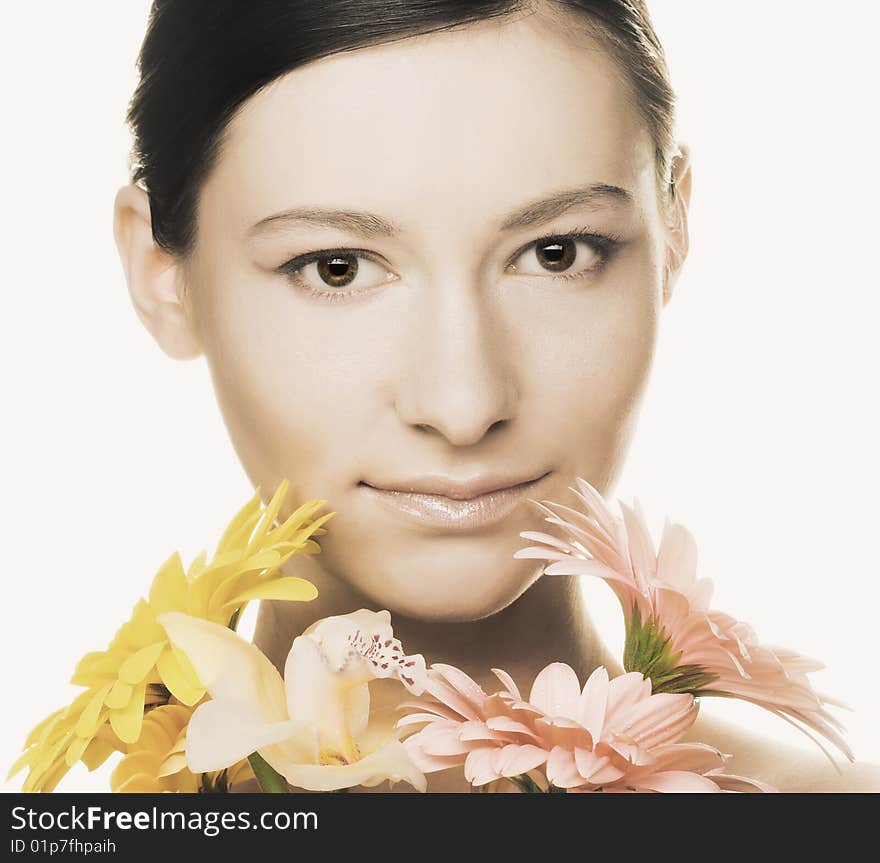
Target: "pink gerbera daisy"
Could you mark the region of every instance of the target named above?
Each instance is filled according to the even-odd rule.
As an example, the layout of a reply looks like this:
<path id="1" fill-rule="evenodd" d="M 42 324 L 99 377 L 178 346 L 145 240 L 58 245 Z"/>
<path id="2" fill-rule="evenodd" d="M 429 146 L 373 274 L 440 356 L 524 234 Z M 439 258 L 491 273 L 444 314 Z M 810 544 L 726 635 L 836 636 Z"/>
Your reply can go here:
<path id="1" fill-rule="evenodd" d="M 815 691 L 806 674 L 825 666 L 790 650 L 763 645 L 748 625 L 710 607 L 712 581 L 697 577 L 696 541 L 685 527 L 666 521 L 657 553 L 637 500 L 633 509 L 620 502 L 623 519 L 611 513 L 599 492 L 580 477 L 573 491 L 583 507 L 577 510 L 558 503 L 531 501 L 547 515 L 545 520 L 562 528 L 563 537 L 530 530 L 519 535 L 538 544 L 518 550 L 513 557 L 548 560 L 544 573 L 599 576 L 612 588 L 622 605 L 626 626 L 624 668 L 650 677 L 655 692 L 729 696 L 751 702 L 783 718 L 806 734 L 831 758 L 811 729 L 835 745 L 851 761 L 854 755 L 841 735 L 844 726 L 826 710 L 825 705 L 847 706 Z"/>
<path id="2" fill-rule="evenodd" d="M 651 693 L 651 682 L 635 671 L 610 680 L 603 666 L 595 670 L 581 690 L 575 671 L 565 663 L 552 663 L 537 675 L 528 700 L 524 700 L 509 674 L 494 668 L 505 689 L 488 696 L 467 674 L 451 666 L 435 663 L 428 672 L 425 691 L 435 699 L 405 702 L 402 706 L 412 711 L 398 720 L 398 726 L 425 724 L 403 742 L 411 761 L 425 773 L 463 765 L 467 781 L 477 787 L 505 778 L 530 791 L 559 790 L 586 792 L 773 790 L 762 784 L 723 772 L 726 756 L 706 744 L 676 742 L 692 725 L 699 709 L 691 694 Z"/>

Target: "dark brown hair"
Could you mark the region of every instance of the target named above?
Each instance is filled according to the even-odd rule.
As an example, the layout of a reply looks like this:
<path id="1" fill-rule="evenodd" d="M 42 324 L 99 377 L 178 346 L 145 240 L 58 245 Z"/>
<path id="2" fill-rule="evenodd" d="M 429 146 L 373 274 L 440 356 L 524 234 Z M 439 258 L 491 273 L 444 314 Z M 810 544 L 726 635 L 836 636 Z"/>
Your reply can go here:
<path id="1" fill-rule="evenodd" d="M 655 145 L 658 181 L 663 195 L 669 190 L 670 159 L 674 144 L 674 97 L 663 52 L 643 0 L 364 0 L 168 0 L 155 0 L 138 60 L 140 80 L 126 115 L 133 134 L 132 181 L 141 184 L 149 194 L 154 241 L 169 253 L 185 258 L 195 245 L 199 191 L 217 158 L 228 123 L 247 99 L 275 79 L 303 65 L 330 55 L 489 20 L 544 10 L 570 23 L 579 17 L 590 34 L 599 39 L 625 73 L 637 109 L 641 112 Z"/>

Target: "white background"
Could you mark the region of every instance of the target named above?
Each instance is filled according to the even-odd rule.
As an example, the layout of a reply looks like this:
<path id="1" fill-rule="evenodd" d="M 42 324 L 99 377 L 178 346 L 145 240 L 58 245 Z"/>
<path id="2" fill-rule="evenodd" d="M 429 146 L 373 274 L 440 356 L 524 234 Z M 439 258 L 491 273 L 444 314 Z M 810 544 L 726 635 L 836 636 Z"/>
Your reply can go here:
<path id="1" fill-rule="evenodd" d="M 839 4 L 746 0 L 733 4 L 650 0 L 679 96 L 680 135 L 695 151 L 691 256 L 663 322 L 657 363 L 618 497 L 641 499 L 657 536 L 665 513 L 693 529 L 700 547 L 702 572 L 716 580 L 714 605 L 750 622 L 767 642 L 791 647 L 824 660 L 830 668 L 815 676 L 817 687 L 848 701 L 857 712 L 845 715 L 856 754 L 880 762 L 876 657 L 878 469 L 877 444 L 878 193 L 874 34 L 880 30 L 880 5 L 863 1 Z M 204 547 L 211 549 L 227 519 L 252 493 L 224 432 L 203 360 L 178 363 L 161 354 L 131 309 L 112 236 L 112 196 L 127 179 L 128 133 L 123 124 L 149 4 L 144 0 L 16 4 L 4 12 L 0 56 L 3 99 L 2 313 L 4 536 L 2 772 L 12 763 L 29 728 L 76 692 L 66 681 L 82 653 L 104 648 L 169 552 L 179 548 L 187 562 Z M 786 724 L 747 705 L 724 705 L 725 714 L 789 743 L 801 740 Z M 593 583 L 585 588 L 611 645 L 620 646 L 619 614 L 607 591 Z M 79 765 L 60 790 L 105 790 L 108 768 L 89 776 Z M 19 790 L 23 773 L 3 787 Z"/>

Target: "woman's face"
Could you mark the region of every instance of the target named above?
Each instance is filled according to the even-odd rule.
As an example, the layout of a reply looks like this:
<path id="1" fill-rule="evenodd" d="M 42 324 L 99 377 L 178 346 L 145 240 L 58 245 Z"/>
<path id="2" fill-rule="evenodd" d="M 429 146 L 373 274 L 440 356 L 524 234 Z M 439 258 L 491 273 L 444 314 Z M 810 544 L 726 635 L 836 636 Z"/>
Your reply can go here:
<path id="1" fill-rule="evenodd" d="M 465 29 L 332 56 L 288 74 L 248 101 L 228 129 L 220 157 L 200 196 L 197 248 L 186 266 L 188 313 L 205 352 L 232 441 L 251 480 L 270 492 L 282 478 L 290 478 L 297 502 L 322 497 L 337 514 L 328 524 L 317 565 L 393 612 L 423 619 L 474 620 L 498 611 L 523 593 L 541 570 L 533 561 L 513 559 L 523 530 L 542 528 L 542 516 L 525 498 L 565 500 L 576 475 L 606 489 L 621 465 L 651 363 L 663 294 L 664 230 L 657 199 L 653 145 L 612 60 L 586 37 L 567 34 L 535 16 L 512 23 L 486 22 Z M 369 488 L 507 485 L 543 476 L 518 497 L 502 494 L 485 503 L 383 493 Z"/>

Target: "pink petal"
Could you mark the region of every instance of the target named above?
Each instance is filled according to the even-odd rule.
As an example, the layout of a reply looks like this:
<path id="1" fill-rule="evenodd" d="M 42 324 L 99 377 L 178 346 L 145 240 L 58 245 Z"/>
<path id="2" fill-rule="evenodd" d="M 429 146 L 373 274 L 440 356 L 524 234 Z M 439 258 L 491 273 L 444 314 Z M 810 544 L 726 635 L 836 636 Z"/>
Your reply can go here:
<path id="1" fill-rule="evenodd" d="M 498 750 L 490 757 L 493 770 L 502 776 L 511 777 L 520 775 L 538 767 L 547 760 L 548 752 L 540 747 L 529 744 L 522 745 L 510 744 Z"/>
<path id="2" fill-rule="evenodd" d="M 771 793 L 778 793 L 777 789 L 770 785 L 745 777 L 733 774 L 726 774 L 712 771 L 706 775 L 719 785 L 722 791 L 752 793 L 756 792 Z"/>
<path id="3" fill-rule="evenodd" d="M 672 523 L 667 517 L 665 521 L 657 558 L 657 570 L 656 579 L 669 585 L 673 589 L 685 595 L 695 583 L 697 571 L 697 548 L 693 536 L 684 526 Z"/>
<path id="4" fill-rule="evenodd" d="M 575 787 L 584 784 L 584 780 L 577 769 L 574 757 L 572 752 L 557 746 L 552 749 L 547 759 L 546 766 L 546 773 L 548 780 L 554 785 L 561 788 Z"/>
<path id="5" fill-rule="evenodd" d="M 459 729 L 458 736 L 461 741 L 469 743 L 483 743 L 490 741 L 498 745 L 502 745 L 505 741 L 504 736 L 493 732 L 485 723 L 473 722 L 462 723 Z"/>
<path id="6" fill-rule="evenodd" d="M 425 691 L 450 708 L 458 713 L 460 717 L 472 720 L 477 720 L 481 718 L 478 709 L 468 701 L 442 677 L 429 671 L 425 681 Z"/>
<path id="7" fill-rule="evenodd" d="M 512 677 L 505 671 L 494 667 L 492 670 L 511 695 L 517 699 L 521 699 L 522 697 L 518 688 Z"/>
<path id="8" fill-rule="evenodd" d="M 429 713 L 412 713 L 404 716 L 397 720 L 396 725 L 398 728 L 423 722 L 433 722 L 437 721 L 437 715 Z"/>
<path id="9" fill-rule="evenodd" d="M 484 785 L 500 777 L 491 765 L 491 758 L 496 749 L 491 747 L 472 750 L 468 755 L 465 761 L 464 771 L 466 780 L 474 786 Z"/>
<path id="10" fill-rule="evenodd" d="M 461 756 L 449 756 L 443 757 L 430 755 L 424 752 L 412 738 L 408 738 L 402 742 L 408 755 L 415 766 L 424 773 L 432 772 L 460 766 L 465 759 Z"/>
<path id="11" fill-rule="evenodd" d="M 588 730 L 575 721 L 562 718 L 551 719 L 546 717 L 540 717 L 534 721 L 534 726 L 542 741 L 542 746 L 549 748 L 560 746 L 568 750 L 572 750 L 577 746 L 587 749 L 592 749 L 594 742 Z"/>
<path id="12" fill-rule="evenodd" d="M 462 671 L 453 666 L 441 663 L 433 663 L 431 669 L 441 674 L 448 682 L 453 687 L 472 704 L 478 705 L 486 698 L 486 694 L 475 681 Z"/>
<path id="13" fill-rule="evenodd" d="M 620 506 L 627 534 L 629 548 L 634 577 L 638 586 L 642 592 L 646 592 L 649 584 L 655 576 L 656 570 L 656 557 L 651 537 L 636 501 L 635 508 L 631 509 L 621 502 Z"/>
<path id="14" fill-rule="evenodd" d="M 578 771 L 583 778 L 589 782 L 595 784 L 606 782 L 615 781 L 624 775 L 624 771 L 614 766 L 609 755 L 599 755 L 595 752 L 578 747 L 574 751 L 575 763 Z"/>
<path id="15" fill-rule="evenodd" d="M 638 672 L 630 672 L 618 676 L 609 681 L 608 697 L 604 725 L 613 727 L 619 724 L 619 717 L 627 711 L 635 704 L 650 697 L 652 688 L 651 681 Z"/>
<path id="16" fill-rule="evenodd" d="M 607 670 L 603 666 L 599 666 L 591 673 L 584 686 L 574 715 L 581 726 L 587 729 L 594 740 L 600 739 L 605 719 L 609 693 L 609 678 Z"/>
<path id="17" fill-rule="evenodd" d="M 580 693 L 580 684 L 576 673 L 569 665 L 559 662 L 554 662 L 545 667 L 536 677 L 528 701 L 551 716 L 561 716 L 572 718 L 576 715 Z"/>
<path id="18" fill-rule="evenodd" d="M 409 708 L 414 709 L 420 712 L 427 712 L 433 715 L 432 718 L 440 717 L 454 721 L 460 721 L 461 714 L 449 707 L 436 701 L 424 700 L 417 701 L 405 701 L 398 704 L 398 708 Z"/>
<path id="19" fill-rule="evenodd" d="M 616 519 L 610 511 L 602 495 L 590 484 L 579 476 L 576 481 L 578 489 L 571 489 L 580 500 L 584 503 L 587 513 L 594 517 L 603 530 L 610 536 L 614 536 L 616 527 Z"/>
<path id="20" fill-rule="evenodd" d="M 666 793 L 716 793 L 720 791 L 719 786 L 712 780 L 698 774 L 682 771 L 667 771 L 649 775 L 639 781 L 639 788 Z"/>
<path id="21" fill-rule="evenodd" d="M 485 721 L 485 725 L 493 731 L 509 734 L 515 734 L 524 735 L 538 743 L 539 737 L 525 724 L 508 716 L 494 716 L 489 718 Z"/>
<path id="22" fill-rule="evenodd" d="M 448 725 L 436 722 L 417 732 L 418 744 L 425 753 L 434 756 L 444 756 L 463 755 L 470 751 L 470 747 L 458 737 L 458 725 Z"/>
<path id="23" fill-rule="evenodd" d="M 669 770 L 684 771 L 704 774 L 712 770 L 722 769 L 726 760 L 721 752 L 714 748 L 705 744 L 695 743 L 672 743 L 653 749 L 652 754 L 655 760 L 651 768 L 652 772 L 660 772 Z"/>

